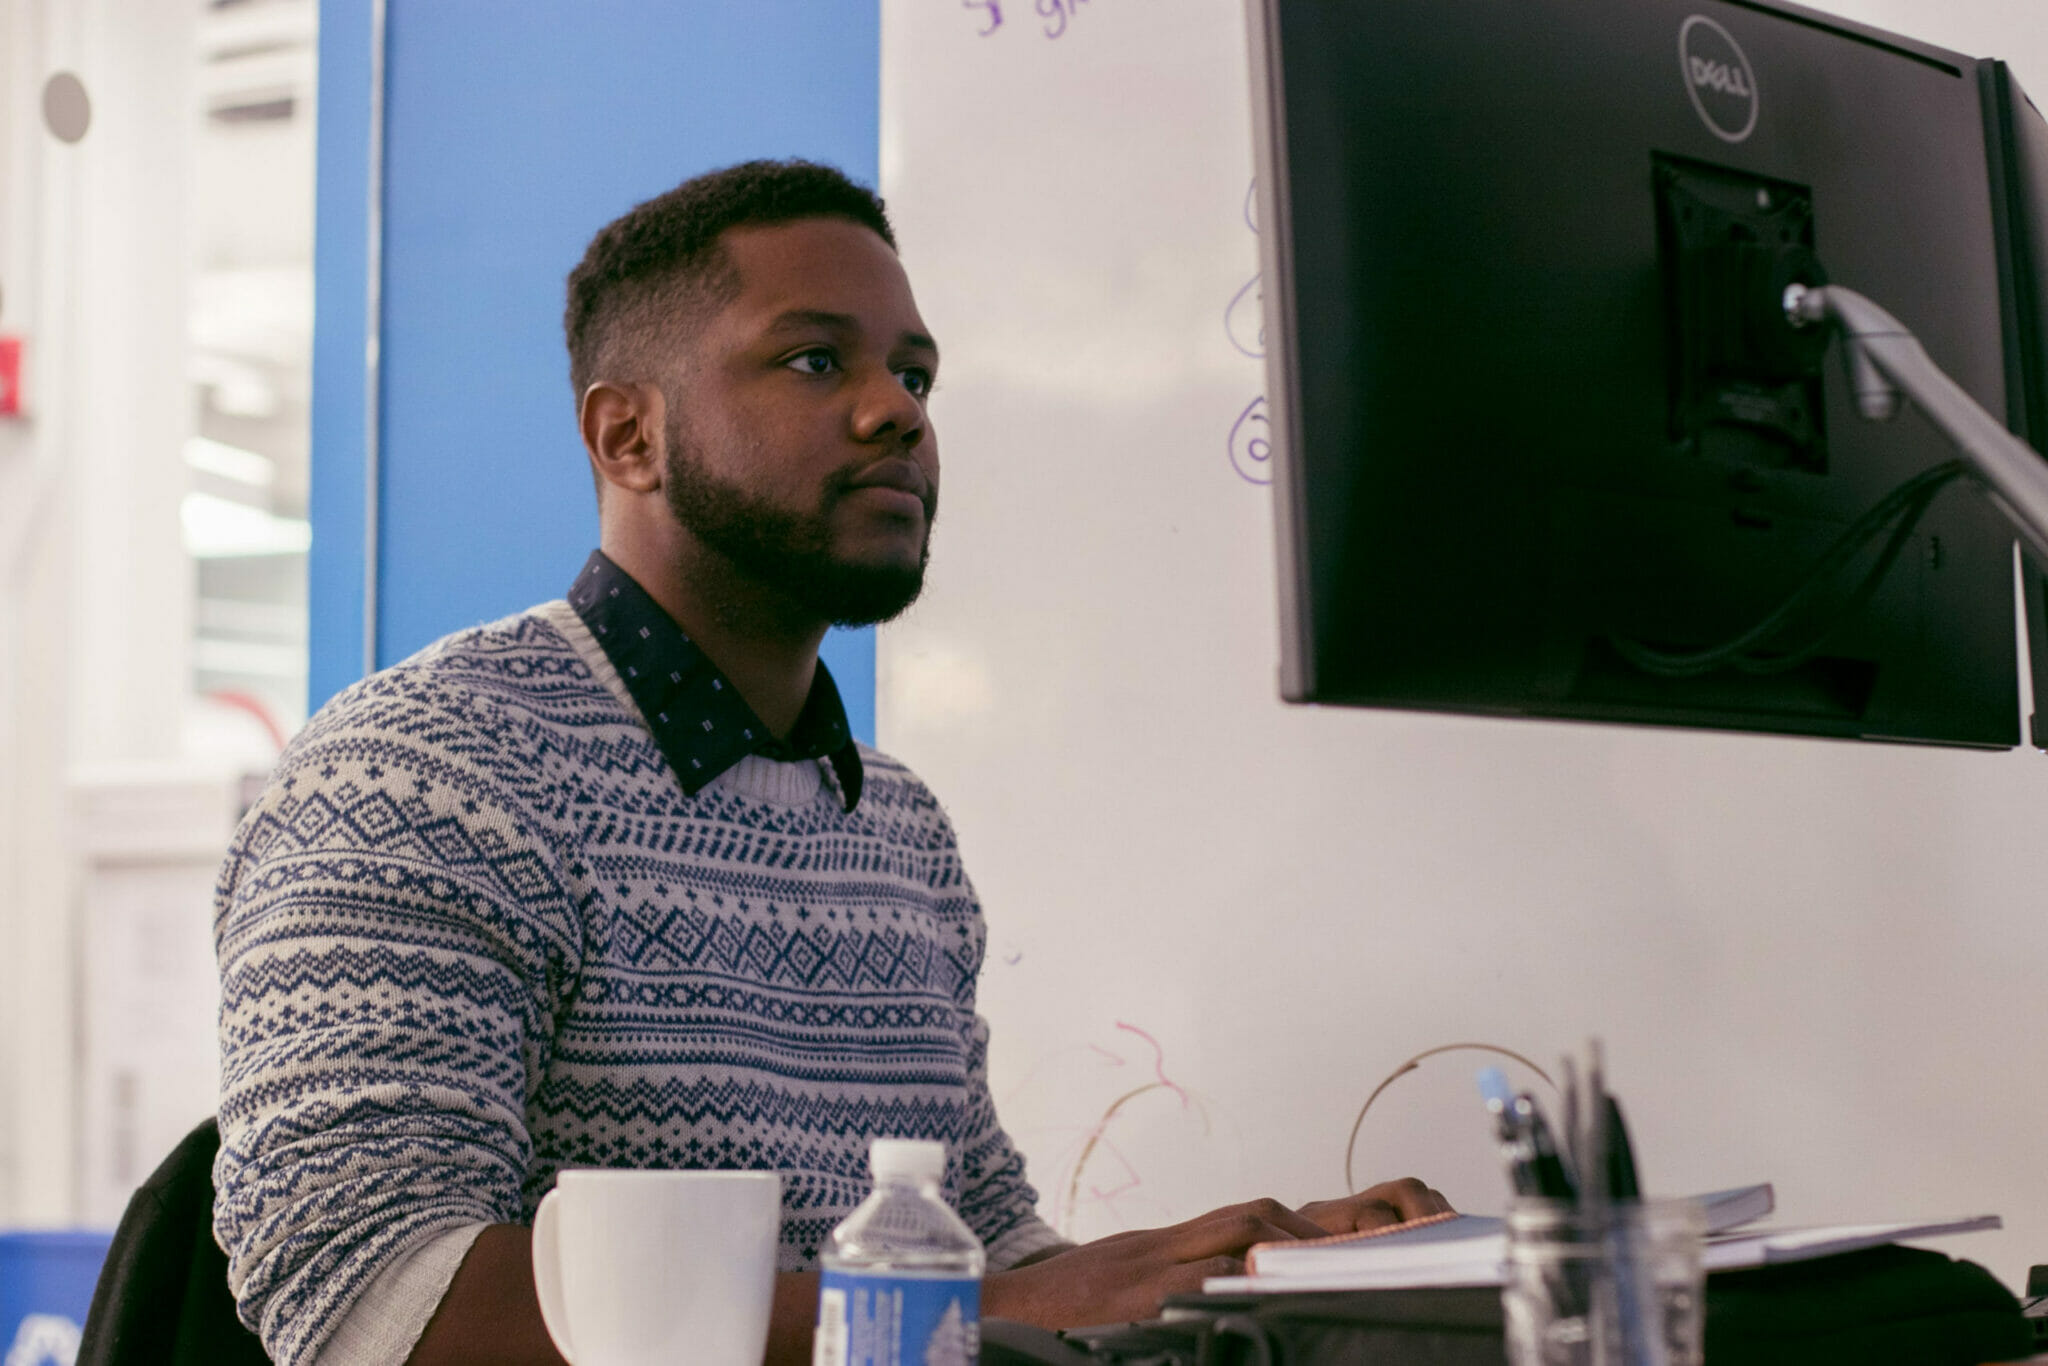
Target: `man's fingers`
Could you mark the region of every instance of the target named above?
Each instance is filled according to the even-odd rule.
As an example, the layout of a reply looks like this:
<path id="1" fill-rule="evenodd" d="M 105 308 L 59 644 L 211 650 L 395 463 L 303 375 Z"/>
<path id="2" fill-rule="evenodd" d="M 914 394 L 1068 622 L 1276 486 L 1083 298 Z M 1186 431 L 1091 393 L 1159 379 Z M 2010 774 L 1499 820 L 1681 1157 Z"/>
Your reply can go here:
<path id="1" fill-rule="evenodd" d="M 1375 1200 L 1393 1209 L 1403 1221 L 1451 1211 L 1451 1206 L 1441 1194 L 1416 1178 L 1403 1178 L 1398 1180 L 1375 1185 L 1362 1193 L 1363 1197 Z"/>
<path id="2" fill-rule="evenodd" d="M 1311 1220 L 1273 1200 L 1264 1199 L 1211 1212 L 1172 1229 L 1168 1250 L 1174 1262 L 1191 1263 L 1218 1255 L 1239 1256 L 1256 1243 L 1324 1236 L 1324 1229 Z"/>
<path id="3" fill-rule="evenodd" d="M 1263 1224 L 1280 1231 L 1287 1239 L 1314 1238 L 1325 1236 L 1326 1230 L 1304 1215 L 1274 1199 L 1267 1198 L 1252 1202 L 1247 1207 Z M 1275 1241 L 1270 1237 L 1262 1237 L 1257 1241 Z"/>
<path id="4" fill-rule="evenodd" d="M 1377 1185 L 1355 1195 L 1338 1200 L 1313 1202 L 1299 1212 L 1328 1232 L 1338 1233 L 1373 1229 L 1451 1211 L 1450 1203 L 1438 1192 L 1413 1178 Z"/>
<path id="5" fill-rule="evenodd" d="M 1257 1243 L 1290 1241 L 1378 1227 L 1445 1211 L 1451 1208 L 1440 1194 L 1415 1179 L 1383 1183 L 1344 1200 L 1313 1203 L 1298 1212 L 1271 1198 L 1215 1210 L 1169 1229 L 1139 1231 L 1104 1239 L 1104 1245 L 1127 1242 L 1134 1247 L 1149 1246 L 1167 1262 L 1193 1266 L 1218 1256 L 1240 1258 Z"/>

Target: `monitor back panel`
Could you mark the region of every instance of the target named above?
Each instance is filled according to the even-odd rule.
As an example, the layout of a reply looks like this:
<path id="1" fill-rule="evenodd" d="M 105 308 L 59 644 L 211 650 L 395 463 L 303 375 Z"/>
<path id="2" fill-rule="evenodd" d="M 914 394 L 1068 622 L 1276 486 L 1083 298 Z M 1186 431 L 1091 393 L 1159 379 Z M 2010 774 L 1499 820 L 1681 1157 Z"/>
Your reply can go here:
<path id="1" fill-rule="evenodd" d="M 1917 415 L 1872 425 L 1852 409 L 1835 348 L 1813 385 L 1803 435 L 1787 440 L 1785 416 L 1744 415 L 1740 387 L 1715 395 L 1728 420 L 1699 420 L 1698 357 L 1685 355 L 1671 268 L 1675 215 L 1747 195 L 1797 197 L 1796 224 L 1831 279 L 1870 295 L 1913 329 L 1936 361 L 1994 413 L 2005 410 L 1999 287 L 1980 95 L 1968 60 L 1791 10 L 1705 0 L 1271 0 L 1253 18 L 1265 210 L 1280 229 L 1265 239 L 1284 598 L 1285 691 L 1296 700 L 2003 746 L 2018 740 L 2010 532 L 1990 505 L 1962 484 L 1936 498 L 1866 602 L 1846 605 L 1873 549 L 1815 598 L 1777 648 L 1820 643 L 1803 665 L 1770 674 L 1722 668 L 1693 678 L 1652 677 L 1617 653 L 1616 638 L 1681 652 L 1714 646 L 1770 613 L 1854 519 L 1907 479 L 1955 454 Z"/>

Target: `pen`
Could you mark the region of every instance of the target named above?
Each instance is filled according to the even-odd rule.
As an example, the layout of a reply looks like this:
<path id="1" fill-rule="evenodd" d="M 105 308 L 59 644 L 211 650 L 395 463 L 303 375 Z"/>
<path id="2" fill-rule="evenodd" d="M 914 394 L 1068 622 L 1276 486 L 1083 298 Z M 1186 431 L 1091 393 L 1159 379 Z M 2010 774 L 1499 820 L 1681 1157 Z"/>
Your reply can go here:
<path id="1" fill-rule="evenodd" d="M 1576 1202 L 1576 1187 L 1557 1149 L 1556 1142 L 1532 1095 L 1513 1093 L 1504 1074 L 1498 1068 L 1487 1067 L 1478 1074 L 1479 1087 L 1495 1120 L 1503 1154 L 1508 1160 L 1511 1185 L 1517 1196 L 1538 1196 L 1566 1202 Z M 1578 1268 L 1569 1266 L 1547 1268 L 1540 1273 L 1545 1293 L 1558 1314 L 1567 1318 L 1584 1312 L 1585 1295 Z"/>
<path id="2" fill-rule="evenodd" d="M 1640 1187 L 1629 1137 L 1618 1100 L 1605 1089 L 1596 1043 L 1590 1076 L 1598 1079 L 1588 1092 L 1589 1118 L 1597 1136 L 1593 1148 L 1600 1168 L 1586 1174 L 1587 1185 L 1599 1187 L 1607 1204 L 1616 1318 L 1624 1360 L 1643 1366 L 1663 1366 L 1667 1359 L 1664 1345 L 1655 1328 L 1659 1311 L 1649 1284 L 1644 1280 L 1632 1224 L 1640 1209 Z"/>
<path id="3" fill-rule="evenodd" d="M 1628 1133 L 1618 1101 L 1610 1094 L 1604 1098 L 1606 1124 L 1608 1141 L 1606 1147 L 1607 1168 L 1604 1174 L 1610 1197 L 1617 1201 L 1632 1201 L 1640 1198 L 1640 1186 Z"/>
<path id="4" fill-rule="evenodd" d="M 1585 1135 L 1580 1122 L 1579 1084 L 1576 1062 L 1568 1056 L 1562 1060 L 1561 1074 L 1564 1080 L 1564 1125 L 1563 1138 L 1566 1153 L 1575 1171 L 1588 1176 L 1592 1175 L 1586 1161 Z"/>
<path id="5" fill-rule="evenodd" d="M 1514 1096 L 1504 1074 L 1497 1068 L 1485 1067 L 1478 1074 L 1478 1085 L 1488 1111 L 1493 1115 L 1500 1151 L 1507 1164 L 1512 1187 L 1518 1195 L 1534 1194 L 1528 1165 L 1534 1150 L 1522 1118 L 1516 1111 Z"/>
<path id="6" fill-rule="evenodd" d="M 1535 1189 L 1523 1192 L 1561 1200 L 1576 1200 L 1576 1186 L 1561 1158 L 1554 1138 L 1532 1096 L 1524 1092 L 1514 1099 L 1514 1108 L 1524 1117 L 1530 1141 L 1529 1182 Z"/>
<path id="7" fill-rule="evenodd" d="M 1608 1127 L 1604 1070 L 1604 1049 L 1596 1037 L 1588 1041 L 1585 1081 L 1583 1121 L 1589 1140 L 1581 1157 L 1581 1171 L 1585 1178 L 1587 1195 L 1595 1206 L 1603 1205 L 1613 1196 L 1608 1181 L 1611 1170 L 1609 1155 L 1612 1136 Z"/>
<path id="8" fill-rule="evenodd" d="M 1518 1195 L 1572 1200 L 1575 1186 L 1558 1152 L 1553 1135 L 1532 1095 L 1512 1093 L 1504 1073 L 1490 1066 L 1479 1073 L 1479 1088 L 1496 1122 L 1497 1135 L 1508 1164 L 1512 1187 Z"/>

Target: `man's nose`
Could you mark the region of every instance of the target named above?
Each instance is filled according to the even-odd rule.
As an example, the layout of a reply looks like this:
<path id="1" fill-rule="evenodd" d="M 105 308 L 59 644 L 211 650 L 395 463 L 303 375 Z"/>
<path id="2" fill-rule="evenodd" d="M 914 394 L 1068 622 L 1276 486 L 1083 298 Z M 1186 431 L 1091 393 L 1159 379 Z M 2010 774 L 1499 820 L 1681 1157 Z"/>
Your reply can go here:
<path id="1" fill-rule="evenodd" d="M 854 414 L 855 437 L 863 441 L 873 441 L 893 436 L 905 447 L 914 446 L 922 439 L 926 425 L 924 406 L 918 396 L 911 393 L 900 377 L 892 372 L 885 372 L 863 385 Z"/>

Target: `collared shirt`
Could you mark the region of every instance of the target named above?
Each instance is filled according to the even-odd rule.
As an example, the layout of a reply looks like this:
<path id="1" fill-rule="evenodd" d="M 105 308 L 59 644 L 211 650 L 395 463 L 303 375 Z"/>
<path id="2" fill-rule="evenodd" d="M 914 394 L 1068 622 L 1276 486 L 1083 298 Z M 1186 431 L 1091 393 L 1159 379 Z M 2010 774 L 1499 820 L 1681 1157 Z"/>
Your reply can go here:
<path id="1" fill-rule="evenodd" d="M 693 796 L 750 753 L 782 761 L 827 758 L 837 774 L 846 810 L 853 811 L 862 790 L 863 768 L 838 689 L 822 659 L 817 664 L 810 691 L 786 742 L 777 740 L 714 663 L 635 580 L 599 550 L 592 553 L 566 598 L 600 645 L 651 728 L 657 744 L 686 793 Z"/>

